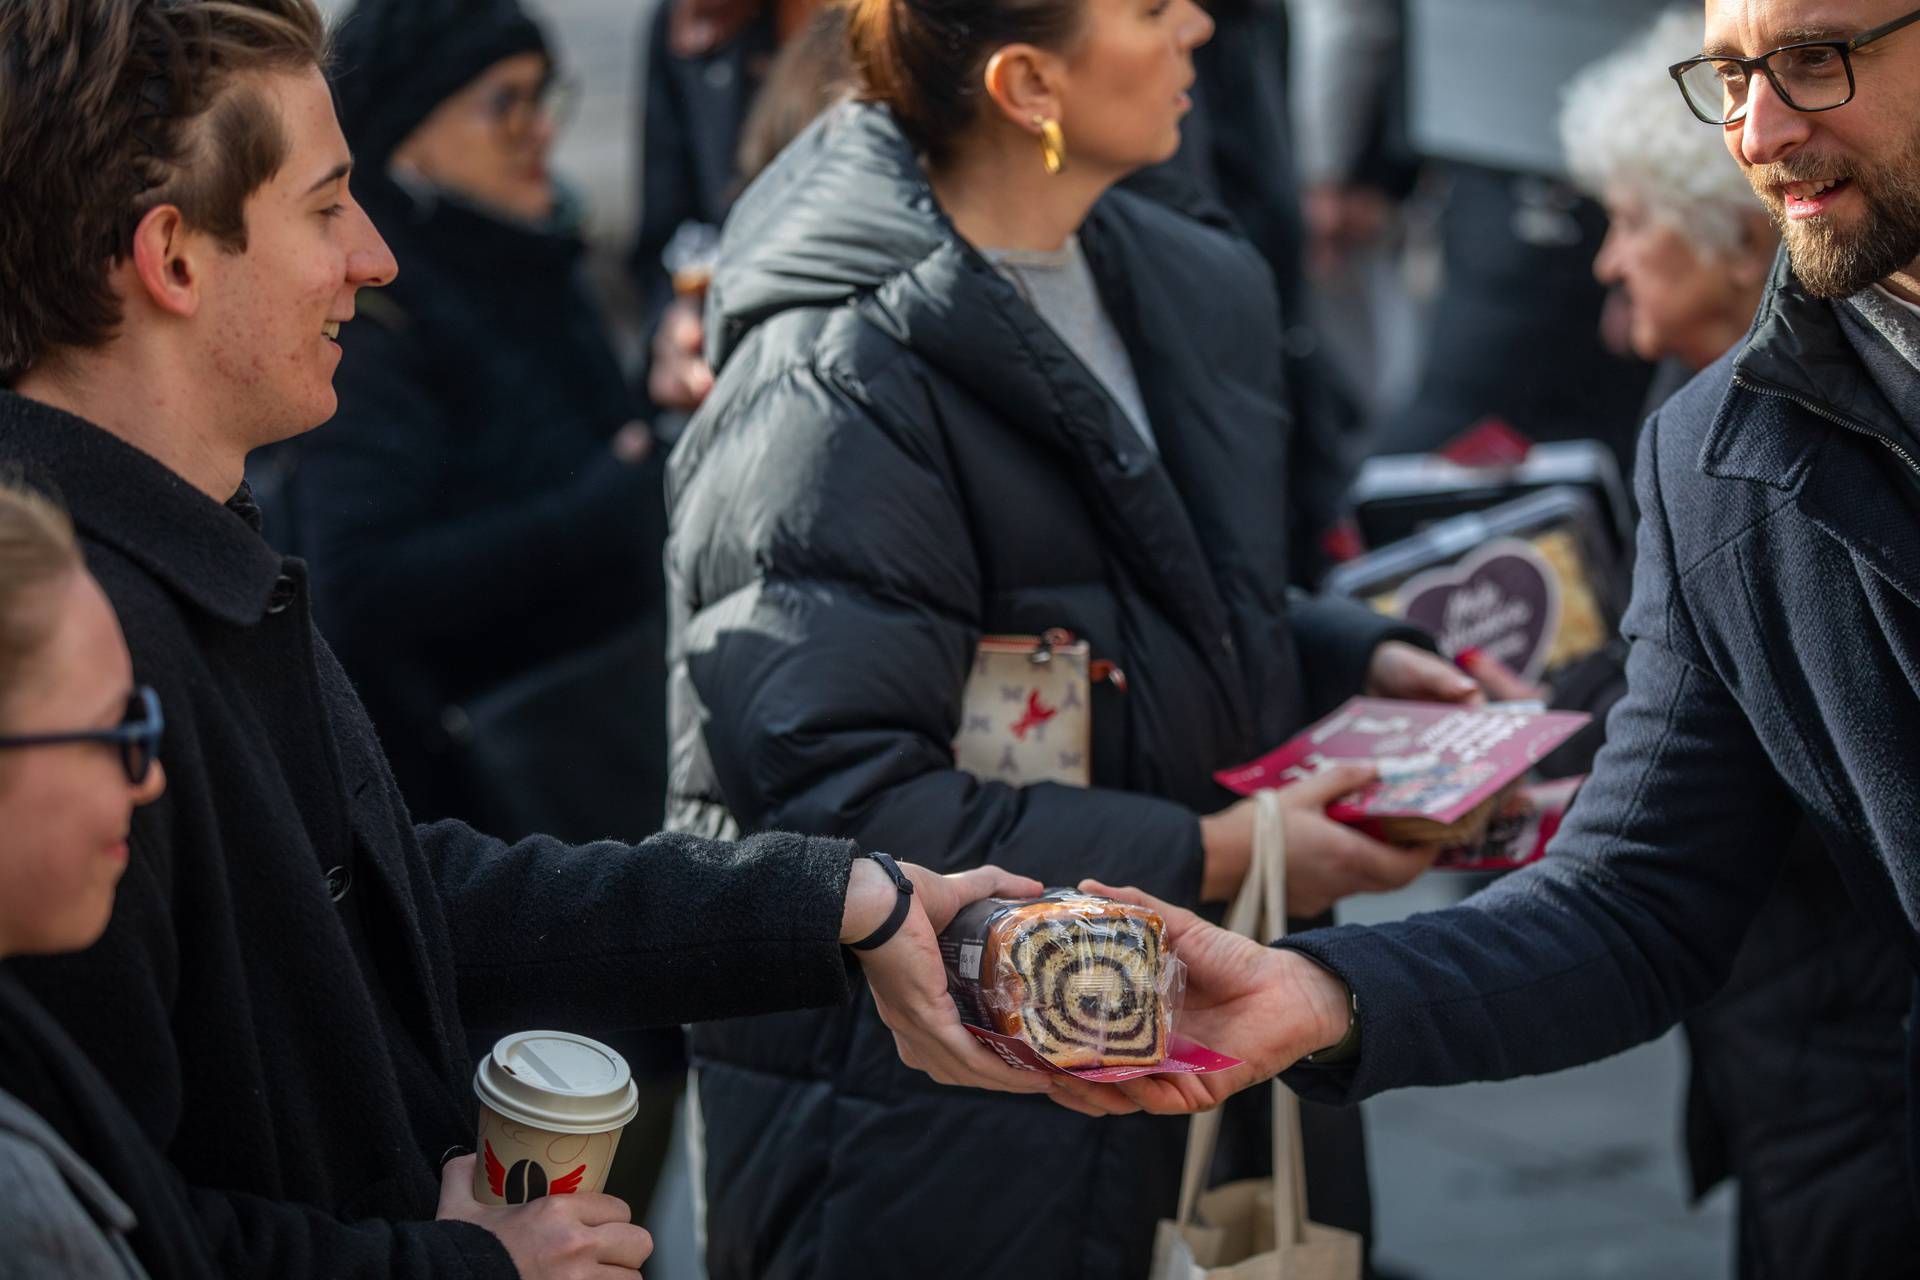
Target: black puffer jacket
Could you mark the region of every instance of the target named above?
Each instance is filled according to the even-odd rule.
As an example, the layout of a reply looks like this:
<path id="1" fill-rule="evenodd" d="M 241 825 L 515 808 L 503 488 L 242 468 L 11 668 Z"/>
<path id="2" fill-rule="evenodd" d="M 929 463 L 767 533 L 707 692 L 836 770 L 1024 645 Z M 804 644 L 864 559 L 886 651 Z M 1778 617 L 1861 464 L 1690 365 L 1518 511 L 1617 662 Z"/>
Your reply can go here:
<path id="1" fill-rule="evenodd" d="M 1115 191 L 1097 206 L 1080 235 L 1110 313 L 1129 349 L 1163 454 L 1156 458 L 1091 374 L 943 216 L 906 143 L 884 109 L 854 105 L 832 112 L 791 147 L 735 208 L 707 319 L 718 387 L 679 445 L 669 475 L 669 590 L 673 597 L 671 821 L 692 831 L 780 828 L 848 835 L 949 870 L 991 861 L 1057 884 L 1095 875 L 1193 903 L 1203 860 L 1196 815 L 1227 803 L 1210 772 L 1285 739 L 1318 707 L 1355 690 L 1387 622 L 1342 605 L 1290 601 L 1284 564 L 1286 421 L 1271 277 L 1252 249 L 1149 200 Z M 739 1021 L 695 1034 L 707 1138 L 710 1268 L 717 1280 L 1019 1274 L 1110 1279 L 1144 1274 L 1155 1216 L 1172 1207 L 1184 1125 L 1145 1117 L 1095 1124 L 1042 1101 L 955 1093 L 917 1082 L 897 1063 L 885 1028 L 867 1015 Z M 952 767 L 962 689 L 981 633 L 1033 633 L 1067 627 L 1130 674 L 1130 692 L 1094 693 L 1093 789 L 982 783 Z"/>

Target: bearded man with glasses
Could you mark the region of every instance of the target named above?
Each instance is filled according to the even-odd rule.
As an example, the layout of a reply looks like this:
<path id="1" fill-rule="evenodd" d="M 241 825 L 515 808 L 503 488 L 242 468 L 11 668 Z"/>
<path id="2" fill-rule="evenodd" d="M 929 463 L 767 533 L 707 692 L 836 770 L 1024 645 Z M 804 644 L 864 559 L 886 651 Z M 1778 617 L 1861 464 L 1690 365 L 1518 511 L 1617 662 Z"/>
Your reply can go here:
<path id="1" fill-rule="evenodd" d="M 1116 1093 L 1076 1087 L 1071 1103 L 1089 1109 L 1194 1110 L 1279 1071 L 1304 1098 L 1351 1103 L 1389 1088 L 1517 1077 L 1593 1061 L 1658 1035 L 1717 990 L 1780 869 L 1781 833 L 1803 812 L 1830 851 L 1861 913 L 1920 966 L 1920 444 L 1920 17 L 1884 0 L 1708 0 L 1703 54 L 1672 69 L 1694 112 L 1714 128 L 1783 229 L 1784 249 L 1748 337 L 1667 403 L 1643 429 L 1636 480 L 1642 514 L 1633 603 L 1627 619 L 1629 693 L 1609 718 L 1609 741 L 1548 857 L 1455 908 L 1399 924 L 1299 933 L 1272 950 L 1242 943 L 1182 911 L 1169 912 L 1176 947 L 1189 969 L 1183 1032 L 1248 1062 L 1234 1073 L 1133 1082 Z M 1821 1276 L 1912 1275 L 1910 1256 L 1823 1265 Z M 1909 1052 L 1907 1099 L 1889 1100 L 1911 1140 L 1920 1130 L 1911 1101 L 1920 1055 Z M 1809 1059 L 1846 1050 L 1815 1035 Z M 1920 1024 L 1909 1018 L 1910 1049 L 1920 1045 Z"/>
<path id="2" fill-rule="evenodd" d="M 1920 116 L 1911 98 L 1915 74 L 1912 51 L 1920 32 L 1896 38 L 1920 20 L 1920 8 L 1851 35 L 1820 20 L 1782 26 L 1781 43 L 1756 56 L 1740 56 L 1737 43 L 1709 41 L 1705 54 L 1669 68 L 1693 112 L 1705 123 L 1725 128 L 1750 182 L 1780 223 L 1799 282 L 1821 298 L 1846 298 L 1890 276 L 1907 274 L 1911 301 L 1911 264 L 1920 235 Z M 1850 145 L 1855 138 L 1873 143 L 1869 148 Z"/>

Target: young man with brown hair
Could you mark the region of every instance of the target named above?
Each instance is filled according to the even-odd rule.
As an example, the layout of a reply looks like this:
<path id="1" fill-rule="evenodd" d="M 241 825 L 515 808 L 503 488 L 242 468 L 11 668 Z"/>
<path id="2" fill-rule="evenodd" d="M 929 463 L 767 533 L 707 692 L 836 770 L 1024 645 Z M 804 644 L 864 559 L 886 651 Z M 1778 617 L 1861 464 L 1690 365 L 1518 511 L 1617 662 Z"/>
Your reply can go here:
<path id="1" fill-rule="evenodd" d="M 348 189 L 351 164 L 323 74 L 325 31 L 311 0 L 0 0 L 0 388 L 0 458 L 65 494 L 91 567 L 121 615 L 139 681 L 157 689 L 167 712 L 167 797 L 135 816 L 118 911 L 100 946 L 22 973 L 102 1069 L 180 1174 L 223 1269 L 233 1276 L 605 1276 L 638 1269 L 652 1245 L 618 1200 L 585 1194 L 484 1209 L 466 1192 L 471 1156 L 441 1165 L 471 1138 L 475 1118 L 464 1026 L 661 1024 L 843 1001 L 849 988 L 841 944 L 865 941 L 864 971 L 906 1058 L 944 1080 L 1044 1091 L 968 1039 L 948 998 L 932 933 L 964 900 L 1037 886 L 990 870 L 951 878 L 908 867 L 914 894 L 848 843 L 768 834 L 732 845 L 682 836 L 572 848 L 540 837 L 509 847 L 457 823 L 412 826 L 365 713 L 310 619 L 305 566 L 270 549 L 241 476 L 248 451 L 316 426 L 333 413 L 338 327 L 352 320 L 356 292 L 392 279 L 396 264 Z"/>

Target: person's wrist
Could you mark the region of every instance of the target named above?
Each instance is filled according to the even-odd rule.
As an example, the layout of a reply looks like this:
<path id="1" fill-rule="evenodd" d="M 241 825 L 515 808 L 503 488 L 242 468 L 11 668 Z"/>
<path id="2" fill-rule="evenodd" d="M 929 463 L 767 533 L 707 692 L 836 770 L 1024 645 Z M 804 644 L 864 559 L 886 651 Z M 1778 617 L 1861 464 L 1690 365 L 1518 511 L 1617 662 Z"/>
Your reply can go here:
<path id="1" fill-rule="evenodd" d="M 854 857 L 850 873 L 839 941 L 844 946 L 867 938 L 883 925 L 891 914 L 899 895 L 895 885 L 880 866 L 871 859 L 863 855 Z"/>
<path id="2" fill-rule="evenodd" d="M 1346 983 L 1337 975 L 1306 955 L 1289 948 L 1277 947 L 1273 952 L 1287 986 L 1293 993 L 1291 1004 L 1296 1011 L 1297 1032 L 1290 1056 L 1294 1061 L 1331 1048 L 1345 1040 L 1354 1019 L 1352 995 Z"/>
<path id="3" fill-rule="evenodd" d="M 1234 811 L 1228 810 L 1218 814 L 1203 816 L 1199 820 L 1203 862 L 1200 900 L 1210 902 L 1228 901 L 1236 895 L 1250 863 L 1250 847 L 1228 815 Z"/>

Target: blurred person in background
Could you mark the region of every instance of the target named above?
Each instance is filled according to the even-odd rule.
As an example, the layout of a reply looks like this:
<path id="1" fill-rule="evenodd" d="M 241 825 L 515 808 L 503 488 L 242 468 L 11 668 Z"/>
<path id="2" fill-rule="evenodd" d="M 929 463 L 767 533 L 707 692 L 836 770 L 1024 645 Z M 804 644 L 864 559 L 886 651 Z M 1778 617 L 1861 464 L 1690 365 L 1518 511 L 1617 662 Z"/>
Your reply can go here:
<path id="1" fill-rule="evenodd" d="M 1663 366 L 1649 411 L 1733 346 L 1750 328 L 1778 250 L 1779 234 L 1718 139 L 1704 131 L 1672 90 L 1666 67 L 1697 44 L 1698 16 L 1674 9 L 1618 52 L 1587 69 L 1566 89 L 1559 124 L 1569 170 L 1584 193 L 1603 203 L 1608 228 L 1592 267 L 1596 279 L 1616 296 L 1624 309 L 1623 329 L 1634 354 L 1643 361 Z"/>
<path id="2" fill-rule="evenodd" d="M 356 323 L 342 330 L 337 413 L 327 430 L 291 443 L 300 457 L 279 497 L 312 573 L 316 615 L 376 723 L 410 811 L 418 821 L 455 817 L 510 839 L 542 832 L 575 841 L 637 836 L 660 827 L 665 787 L 662 465 L 583 276 L 579 212 L 548 167 L 569 84 L 542 30 L 515 0 L 360 0 L 337 20 L 334 54 L 341 125 L 356 157 L 355 191 L 401 265 L 392 287 L 364 294 Z M 644 1213 L 666 1145 L 685 1064 L 679 1031 L 588 1028 L 628 1056 L 642 1091 L 642 1113 L 621 1143 L 610 1188 Z M 472 1027 L 476 1054 L 513 1028 Z"/>
<path id="3" fill-rule="evenodd" d="M 1659 11 L 1659 0 L 1625 0 L 1566 6 L 1509 3 L 1505 0 L 1404 0 L 1404 52 L 1408 143 L 1426 162 L 1420 183 L 1436 224 L 1439 277 L 1420 344 L 1416 382 L 1408 403 L 1386 417 L 1372 447 L 1375 453 L 1423 453 L 1438 450 L 1484 419 L 1495 417 L 1533 441 L 1598 440 L 1608 446 L 1623 475 L 1631 470 L 1633 433 L 1653 369 L 1603 341 L 1599 327 L 1606 295 L 1591 270 L 1607 226 L 1603 209 L 1567 182 L 1552 131 L 1563 66 L 1569 73 L 1590 59 L 1596 33 L 1616 46 Z M 1365 8 L 1390 11 L 1380 0 L 1365 0 Z"/>
<path id="4" fill-rule="evenodd" d="M 704 245 L 667 252 L 683 228 L 716 235 L 742 185 L 737 160 L 749 116 L 779 52 L 807 30 L 822 0 L 656 0 L 642 22 L 639 221 L 630 265 L 640 304 L 641 331 L 648 338 L 643 365 L 644 386 L 663 423 L 676 425 L 699 406 L 713 383 L 705 360 L 701 308 L 712 249 Z M 689 252 L 691 266 L 666 261 Z"/>
<path id="5" fill-rule="evenodd" d="M 1352 693 L 1467 699 L 1476 689 L 1398 624 L 1353 604 L 1298 597 L 1287 586 L 1288 412 L 1272 271 L 1247 243 L 1115 184 L 1176 152 L 1198 49 L 1214 22 L 1189 0 L 1142 8 L 1131 0 L 968 1 L 862 0 L 847 16 L 863 102 L 836 107 L 785 150 L 733 209 L 708 305 L 718 380 L 670 463 L 674 827 L 708 833 L 786 827 L 942 848 L 948 868 L 1000 861 L 1056 885 L 1111 867 L 1189 903 L 1226 901 L 1250 859 L 1251 811 L 1215 784 L 1212 772 L 1273 747 Z M 799 1017 L 734 1022 L 695 1033 L 710 1273 L 718 1280 L 1026 1274 L 1144 1276 L 1156 1217 L 1172 1210 L 1186 1130 L 1148 1118 L 1104 1127 L 1059 1109 L 921 1088 L 891 1062 L 883 1028 L 866 1017 Z M 1123 675 L 1091 685 L 1090 787 L 973 776 L 955 765 L 962 701 L 983 634 L 1039 636 L 1060 627 Z M 1346 771 L 1289 797 L 1290 910 L 1316 917 L 1346 894 L 1404 884 L 1428 866 L 1432 852 L 1385 847 L 1327 820 L 1319 807 L 1357 776 Z M 1355 1113 L 1342 1118 L 1349 1146 L 1313 1150 L 1312 1196 L 1358 1179 L 1359 1196 L 1319 1218 L 1366 1228 Z"/>
<path id="6" fill-rule="evenodd" d="M 1920 1233 L 1901 1122 L 1905 1104 L 1903 1027 L 1911 979 L 1897 949 L 1854 909 L 1838 870 L 1811 828 L 1799 821 L 1780 879 L 1749 933 L 1723 990 L 1685 1020 L 1692 1059 L 1685 1132 L 1696 1199 L 1728 1176 L 1738 1183 L 1738 1274 L 1746 1280 L 1895 1277 L 1920 1257 Z M 1624 301 L 1634 354 L 1662 366 L 1647 413 L 1747 335 L 1771 272 L 1780 237 L 1718 135 L 1702 127 L 1674 88 L 1667 67 L 1698 49 L 1698 12 L 1676 10 L 1569 84 L 1559 126 L 1574 180 L 1605 205 L 1610 223 L 1593 272 Z M 1587 709 L 1602 717 L 1626 690 L 1623 670 Z"/>
<path id="7" fill-rule="evenodd" d="M 1406 142 L 1405 0 L 1285 0 L 1292 30 L 1286 80 L 1305 243 L 1300 256 L 1309 282 L 1311 314 L 1326 355 L 1360 399 L 1364 427 L 1372 427 L 1408 394 L 1420 317 L 1404 258 L 1407 202 L 1416 185 L 1419 167 Z"/>
<path id="8" fill-rule="evenodd" d="M 845 8 L 834 4 L 815 13 L 798 35 L 784 44 L 769 66 L 764 84 L 743 121 L 735 157 L 739 186 L 743 187 L 752 181 L 821 113 L 852 92 L 854 73 L 847 45 Z"/>
<path id="9" fill-rule="evenodd" d="M 7 478 L 0 481 L 0 818 L 7 832 L 0 854 L 0 1205 L 0 1276 L 31 1280 L 203 1280 L 216 1270 L 178 1179 L 92 1064 L 4 963 L 9 956 L 71 952 L 93 946 L 108 926 L 118 883 L 129 862 L 128 834 L 133 810 L 160 797 L 166 780 L 156 758 L 164 716 L 155 695 L 134 685 L 131 661 L 112 607 L 86 568 L 70 521 L 57 504 Z"/>

